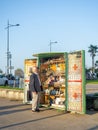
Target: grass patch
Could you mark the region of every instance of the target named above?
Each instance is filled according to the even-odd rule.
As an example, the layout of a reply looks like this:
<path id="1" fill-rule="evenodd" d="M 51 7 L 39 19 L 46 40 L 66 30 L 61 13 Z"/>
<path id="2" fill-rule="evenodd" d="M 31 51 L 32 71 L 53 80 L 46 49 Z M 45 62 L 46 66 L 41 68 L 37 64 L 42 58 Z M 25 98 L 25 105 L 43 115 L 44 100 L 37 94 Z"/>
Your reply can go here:
<path id="1" fill-rule="evenodd" d="M 0 86 L 0 88 L 7 89 L 19 90 L 23 90 L 23 88 L 14 87 L 8 86 Z"/>
<path id="2" fill-rule="evenodd" d="M 98 84 L 98 80 L 86 80 L 86 84 Z"/>

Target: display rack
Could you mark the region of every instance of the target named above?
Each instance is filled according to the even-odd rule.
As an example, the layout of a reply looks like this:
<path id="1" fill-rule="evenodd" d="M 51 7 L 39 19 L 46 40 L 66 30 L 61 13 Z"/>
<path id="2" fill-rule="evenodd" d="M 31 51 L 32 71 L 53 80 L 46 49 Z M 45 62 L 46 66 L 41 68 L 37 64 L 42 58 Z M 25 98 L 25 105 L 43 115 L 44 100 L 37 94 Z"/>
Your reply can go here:
<path id="1" fill-rule="evenodd" d="M 55 54 L 55 57 L 54 55 L 52 56 L 43 57 L 39 58 L 40 68 L 40 76 L 42 84 L 44 91 L 44 104 L 42 105 L 48 106 L 59 109 L 65 109 L 66 92 L 65 79 L 66 81 L 65 70 L 65 66 L 66 68 L 65 62 L 65 58 L 64 54 L 61 55 Z"/>

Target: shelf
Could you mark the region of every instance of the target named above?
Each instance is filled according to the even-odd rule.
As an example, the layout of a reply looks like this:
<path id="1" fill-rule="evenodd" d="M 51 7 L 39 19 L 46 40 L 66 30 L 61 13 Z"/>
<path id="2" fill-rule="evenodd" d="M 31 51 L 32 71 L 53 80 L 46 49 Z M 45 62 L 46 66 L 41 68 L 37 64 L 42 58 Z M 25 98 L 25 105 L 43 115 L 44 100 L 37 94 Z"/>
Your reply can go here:
<path id="1" fill-rule="evenodd" d="M 55 95 L 45 94 L 45 96 L 54 96 L 52 97 L 56 96 L 54 97 L 60 97 L 61 99 L 61 97 L 64 98 L 65 98 L 65 95 Z"/>
<path id="2" fill-rule="evenodd" d="M 50 94 L 43 94 L 46 96 L 50 96 Z"/>
<path id="3" fill-rule="evenodd" d="M 53 104 L 49 107 L 57 109 L 65 110 L 65 105 L 61 105 Z"/>
<path id="4" fill-rule="evenodd" d="M 61 96 L 59 95 L 55 95 L 45 94 L 45 96 Z"/>
<path id="5" fill-rule="evenodd" d="M 50 88 L 47 86 L 43 86 L 43 88 Z"/>
<path id="6" fill-rule="evenodd" d="M 65 60 L 51 60 L 53 61 L 49 61 L 42 63 L 40 64 L 42 65 L 47 65 L 60 63 L 65 63 Z"/>
<path id="7" fill-rule="evenodd" d="M 48 104 L 41 104 L 41 106 L 48 108 L 52 108 L 60 110 L 66 110 L 66 107 L 63 105 L 52 104 L 51 106 Z"/>

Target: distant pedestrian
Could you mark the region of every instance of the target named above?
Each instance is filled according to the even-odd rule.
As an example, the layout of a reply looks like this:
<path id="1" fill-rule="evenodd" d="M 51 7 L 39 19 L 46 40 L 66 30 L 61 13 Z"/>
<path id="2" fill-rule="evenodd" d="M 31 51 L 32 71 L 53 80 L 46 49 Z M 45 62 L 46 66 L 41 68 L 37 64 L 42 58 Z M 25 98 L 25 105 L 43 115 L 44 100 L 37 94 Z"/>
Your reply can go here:
<path id="1" fill-rule="evenodd" d="M 39 111 L 40 100 L 40 96 L 42 89 L 41 83 L 40 80 L 38 71 L 38 67 L 34 66 L 32 69 L 32 73 L 30 77 L 30 79 L 29 88 L 32 93 L 32 112 L 39 112 L 40 110 Z"/>

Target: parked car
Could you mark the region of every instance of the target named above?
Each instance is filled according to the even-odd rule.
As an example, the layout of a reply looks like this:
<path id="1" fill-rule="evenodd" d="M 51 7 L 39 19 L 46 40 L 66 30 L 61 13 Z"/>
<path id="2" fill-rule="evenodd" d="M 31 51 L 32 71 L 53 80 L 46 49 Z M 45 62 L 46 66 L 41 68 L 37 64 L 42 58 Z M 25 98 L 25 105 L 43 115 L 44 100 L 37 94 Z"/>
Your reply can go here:
<path id="1" fill-rule="evenodd" d="M 8 85 L 14 87 L 19 87 L 19 77 L 16 77 L 12 75 L 7 75 L 8 81 Z"/>
<path id="2" fill-rule="evenodd" d="M 0 75 L 0 85 L 4 85 L 4 86 L 8 85 L 8 80 L 6 76 Z"/>

